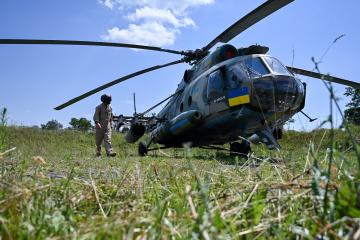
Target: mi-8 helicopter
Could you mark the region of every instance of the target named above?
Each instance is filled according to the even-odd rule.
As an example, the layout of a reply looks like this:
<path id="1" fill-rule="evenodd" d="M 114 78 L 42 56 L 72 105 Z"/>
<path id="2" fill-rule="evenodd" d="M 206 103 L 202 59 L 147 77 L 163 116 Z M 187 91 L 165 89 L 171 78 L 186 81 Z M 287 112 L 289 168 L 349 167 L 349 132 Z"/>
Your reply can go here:
<path id="1" fill-rule="evenodd" d="M 59 110 L 106 88 L 131 78 L 151 71 L 180 63 L 188 63 L 193 67 L 184 72 L 184 76 L 177 89 L 163 109 L 155 117 L 144 117 L 149 111 L 142 113 L 135 113 L 133 117 L 117 116 L 116 121 L 117 128 L 129 121 L 131 128 L 126 137 L 127 141 L 132 142 L 138 141 L 145 131 L 151 131 L 150 140 L 146 142 L 139 142 L 139 154 L 143 155 L 150 151 L 150 146 L 153 142 L 163 144 L 164 148 L 173 147 L 180 147 L 185 143 L 190 143 L 192 147 L 218 148 L 215 146 L 231 142 L 230 148 L 232 152 L 246 153 L 250 151 L 249 137 L 251 142 L 256 143 L 264 142 L 271 149 L 280 149 L 277 139 L 281 137 L 281 130 L 284 123 L 292 116 L 301 110 L 305 105 L 306 86 L 297 78 L 296 74 L 320 78 L 354 87 L 359 87 L 358 83 L 322 75 L 295 68 L 287 68 L 278 60 L 272 56 L 266 55 L 268 48 L 256 45 L 245 48 L 239 48 L 226 44 L 212 52 L 208 51 L 219 42 L 226 43 L 254 24 L 293 1 L 271 0 L 266 2 L 231 26 L 203 48 L 192 51 L 176 51 L 147 46 L 118 43 L 50 40 L 30 40 L 8 39 L 0 40 L 1 44 L 59 44 L 82 45 L 111 46 L 145 49 L 183 55 L 182 59 L 174 62 L 145 69 L 116 80 L 73 99 L 55 109 Z M 243 139 L 241 144 L 236 141 Z"/>

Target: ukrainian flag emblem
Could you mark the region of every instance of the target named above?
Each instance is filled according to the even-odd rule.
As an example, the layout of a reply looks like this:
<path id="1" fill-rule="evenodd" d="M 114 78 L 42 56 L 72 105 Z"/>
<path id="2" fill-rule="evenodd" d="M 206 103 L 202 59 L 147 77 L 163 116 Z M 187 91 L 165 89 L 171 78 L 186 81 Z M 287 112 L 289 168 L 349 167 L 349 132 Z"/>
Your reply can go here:
<path id="1" fill-rule="evenodd" d="M 204 67 L 205 65 L 205 67 L 209 65 L 210 63 L 211 65 L 212 60 L 211 56 L 212 58 L 211 54 L 205 61 Z"/>
<path id="2" fill-rule="evenodd" d="M 197 89 L 193 91 L 192 96 L 193 100 L 194 99 L 198 96 L 198 87 Z"/>
<path id="3" fill-rule="evenodd" d="M 240 88 L 228 91 L 228 95 L 229 105 L 230 107 L 242 104 L 249 103 L 250 101 L 248 89 L 247 87 L 243 87 L 241 88 Z"/>
<path id="4" fill-rule="evenodd" d="M 171 133 L 173 133 L 175 135 L 179 134 L 181 132 L 192 125 L 192 123 L 187 119 L 186 119 L 182 121 L 170 128 Z"/>

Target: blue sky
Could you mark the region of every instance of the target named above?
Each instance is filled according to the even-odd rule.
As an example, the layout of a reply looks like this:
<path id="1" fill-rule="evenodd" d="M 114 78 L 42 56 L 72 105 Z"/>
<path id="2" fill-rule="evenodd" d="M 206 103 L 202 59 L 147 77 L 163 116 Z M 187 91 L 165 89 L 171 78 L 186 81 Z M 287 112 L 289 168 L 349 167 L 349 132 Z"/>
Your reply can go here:
<path id="1" fill-rule="evenodd" d="M 105 93 L 111 94 L 113 98 L 112 106 L 115 114 L 133 115 L 133 93 L 136 92 L 137 112 L 143 112 L 173 93 L 181 79 L 185 69 L 190 67 L 184 63 L 148 73 L 111 87 L 59 111 L 52 108 L 88 91 L 118 78 L 149 67 L 178 60 L 180 56 L 167 53 L 106 47 L 82 46 L 0 45 L 0 108 L 7 107 L 10 124 L 30 126 L 43 124 L 52 119 L 56 119 L 66 127 L 72 117 L 92 119 L 95 108 L 100 102 L 100 96 Z M 185 1 L 171 0 L 85 0 L 80 1 L 66 0 L 58 1 L 38 0 L 34 1 L 4 0 L 0 2 L 0 38 L 80 40 L 93 41 L 112 41 L 157 46 L 168 49 L 181 50 L 191 50 L 205 46 L 232 24 L 265 1 L 261 0 L 189 0 Z M 358 11 L 360 4 L 357 0 L 342 1 L 326 0 L 296 0 L 253 26 L 229 42 L 237 47 L 255 44 L 264 45 L 270 48 L 268 54 L 276 57 L 286 65 L 309 70 L 314 68 L 312 56 L 318 61 L 334 40 L 341 35 L 346 34 L 334 44 L 327 53 L 319 66 L 321 72 L 360 83 L 358 75 L 360 50 L 358 46 L 360 38 Z M 300 77 L 308 85 L 306 104 L 303 112 L 320 120 L 310 123 L 300 114 L 293 116 L 296 122 L 290 125 L 290 129 L 303 130 L 312 130 L 329 116 L 329 95 L 322 81 L 306 77 Z M 338 84 L 333 85 L 343 111 L 350 100 L 344 97 L 345 87 Z M 335 124 L 341 124 L 340 114 L 335 115 Z"/>

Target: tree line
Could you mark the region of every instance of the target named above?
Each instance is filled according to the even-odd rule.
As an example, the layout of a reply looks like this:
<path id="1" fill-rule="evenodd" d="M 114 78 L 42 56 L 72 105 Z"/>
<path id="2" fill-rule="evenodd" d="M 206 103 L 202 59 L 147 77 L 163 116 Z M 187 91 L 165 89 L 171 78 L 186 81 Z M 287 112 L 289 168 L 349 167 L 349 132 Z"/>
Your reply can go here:
<path id="1" fill-rule="evenodd" d="M 73 129 L 81 131 L 87 131 L 95 129 L 91 122 L 85 118 L 81 118 L 79 119 L 75 118 L 71 118 L 69 124 L 71 127 Z M 58 130 L 63 129 L 63 125 L 59 122 L 56 120 L 52 119 L 45 124 L 42 124 L 40 125 L 41 129 L 46 130 Z"/>

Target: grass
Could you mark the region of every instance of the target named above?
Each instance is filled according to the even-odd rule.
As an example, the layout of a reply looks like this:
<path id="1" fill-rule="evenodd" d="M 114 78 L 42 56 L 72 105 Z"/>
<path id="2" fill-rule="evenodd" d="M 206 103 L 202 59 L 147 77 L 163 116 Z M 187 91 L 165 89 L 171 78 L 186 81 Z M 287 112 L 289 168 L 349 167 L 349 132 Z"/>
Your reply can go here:
<path id="1" fill-rule="evenodd" d="M 194 149 L 189 154 L 187 149 L 173 149 L 150 152 L 148 157 L 137 157 L 137 145 L 126 143 L 122 134 L 113 133 L 112 141 L 114 148 L 120 154 L 115 158 L 95 157 L 94 134 L 68 130 L 48 131 L 36 128 L 9 126 L 4 144 L 6 149 L 17 147 L 14 151 L 7 153 L 1 161 L 0 176 L 0 238 L 5 239 L 211 239 L 350 239 L 360 236 L 360 195 L 357 159 L 352 143 L 346 132 L 339 130 L 333 132 L 333 141 L 330 130 L 322 129 L 309 132 L 285 131 L 281 144 L 283 150 L 270 152 L 262 146 L 253 147 L 254 154 L 247 158 L 230 158 L 226 152 Z M 359 142 L 360 127 L 352 126 L 353 138 Z M 330 176 L 327 171 L 331 158 Z M 330 154 L 333 145 L 337 150 Z"/>
<path id="2" fill-rule="evenodd" d="M 1 153 L 4 147 L 4 143 L 7 131 L 7 110 L 8 109 L 4 108 L 0 110 L 0 153 Z"/>

